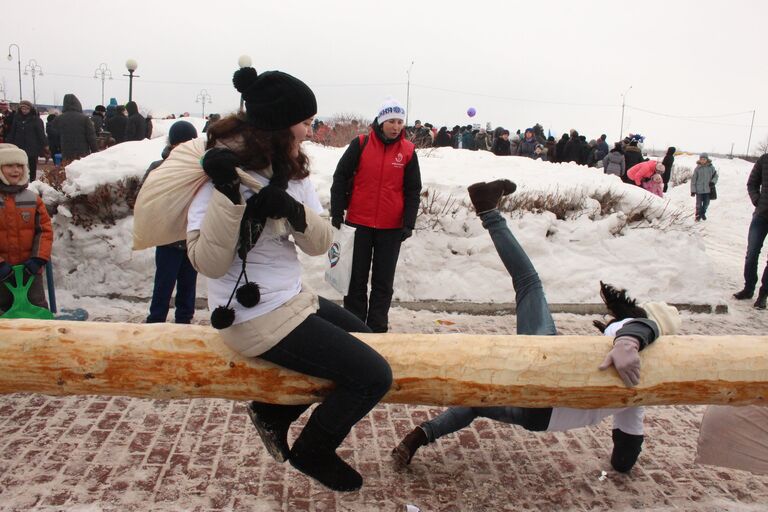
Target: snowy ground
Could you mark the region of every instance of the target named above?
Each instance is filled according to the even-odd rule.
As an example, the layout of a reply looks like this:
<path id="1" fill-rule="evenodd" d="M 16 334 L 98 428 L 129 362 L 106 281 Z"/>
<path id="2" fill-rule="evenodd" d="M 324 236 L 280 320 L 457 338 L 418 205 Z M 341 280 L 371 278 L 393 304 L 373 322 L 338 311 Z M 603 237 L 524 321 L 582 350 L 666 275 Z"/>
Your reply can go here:
<path id="1" fill-rule="evenodd" d="M 706 223 L 693 222 L 694 201 L 686 184 L 673 188 L 663 200 L 605 175 L 601 171 L 571 164 L 553 164 L 516 157 L 497 157 L 487 152 L 473 152 L 443 148 L 419 151 L 424 189 L 436 200 L 429 213 L 420 214 L 415 235 L 403 245 L 395 285 L 395 300 L 413 301 L 429 299 L 486 302 L 512 302 L 512 285 L 479 221 L 468 206 L 467 184 L 505 177 L 519 184 L 516 194 L 557 195 L 573 198 L 610 192 L 621 197 L 616 212 L 601 216 L 597 202 L 588 198 L 563 221 L 548 212 L 538 214 L 513 212 L 507 215 L 512 228 L 528 252 L 544 282 L 549 302 L 597 303 L 599 279 L 627 288 L 640 300 L 665 300 L 671 302 L 715 304 L 729 303 L 731 294 L 740 287 L 741 267 L 746 246 L 746 234 L 752 209 L 744 187 L 752 164 L 741 160 L 714 159 L 720 176 L 718 200 L 712 202 Z M 144 314 L 147 305 L 111 300 L 104 297 L 151 297 L 154 250 L 131 251 L 132 216 L 121 220 L 111 228 L 99 227 L 86 231 L 70 224 L 65 211 L 54 218 L 57 234 L 54 246 L 55 275 L 62 307 L 86 306 L 96 318 L 123 320 Z M 95 186 L 129 176 L 142 176 L 149 163 L 159 158 L 170 121 L 155 120 L 156 139 L 122 144 L 69 165 L 65 193 L 72 195 L 93 191 Z M 332 174 L 343 150 L 304 143 L 312 162 L 312 179 L 324 204 L 327 208 Z M 305 282 L 328 298 L 340 298 L 323 280 L 324 258 L 305 258 Z M 626 224 L 626 217 L 644 208 L 652 221 Z M 676 157 L 676 166 L 695 167 L 696 155 Z M 205 279 L 200 277 L 199 296 L 205 296 Z M 201 129 L 203 120 L 188 118 Z"/>

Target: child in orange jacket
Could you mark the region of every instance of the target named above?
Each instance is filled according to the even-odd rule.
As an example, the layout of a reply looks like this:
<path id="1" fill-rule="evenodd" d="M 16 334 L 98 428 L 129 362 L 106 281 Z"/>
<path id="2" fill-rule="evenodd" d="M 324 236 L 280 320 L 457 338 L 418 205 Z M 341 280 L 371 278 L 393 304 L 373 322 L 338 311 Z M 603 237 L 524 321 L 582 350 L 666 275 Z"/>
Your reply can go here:
<path id="1" fill-rule="evenodd" d="M 12 144 L 0 144 L 0 311 L 6 311 L 13 303 L 13 296 L 3 282 L 14 276 L 12 266 L 22 264 L 25 268 L 25 275 L 38 277 L 51 255 L 53 236 L 51 221 L 44 204 L 39 195 L 28 189 L 29 177 L 28 159 L 25 152 Z M 38 306 L 47 308 L 42 279 L 36 278 L 29 289 L 28 296 L 31 303 Z"/>

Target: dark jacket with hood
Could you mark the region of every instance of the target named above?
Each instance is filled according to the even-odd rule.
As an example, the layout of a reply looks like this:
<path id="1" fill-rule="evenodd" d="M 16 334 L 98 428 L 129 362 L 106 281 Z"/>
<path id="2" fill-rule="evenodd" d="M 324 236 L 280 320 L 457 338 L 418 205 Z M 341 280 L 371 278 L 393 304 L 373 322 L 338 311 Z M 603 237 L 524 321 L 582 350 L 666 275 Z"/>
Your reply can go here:
<path id="1" fill-rule="evenodd" d="M 337 165 L 331 188 L 331 217 L 341 219 L 344 215 L 344 211 L 348 210 L 347 223 L 354 226 L 359 225 L 375 228 L 390 229 L 402 227 L 410 229 L 414 228 L 420 200 L 421 186 L 420 168 L 413 143 L 404 139 L 404 130 L 393 140 L 386 139 L 378 122 L 374 121 L 373 128 L 366 137 L 360 136 L 353 139 Z"/>
<path id="2" fill-rule="evenodd" d="M 18 147 L 26 152 L 29 157 L 36 159 L 47 145 L 47 140 L 44 129 L 44 125 L 35 108 L 32 108 L 27 115 L 23 115 L 20 110 L 15 113 L 13 123 L 9 134 L 6 135 L 5 142 L 14 144 Z"/>
<path id="3" fill-rule="evenodd" d="M 62 158 L 68 160 L 81 158 L 98 151 L 98 146 L 94 126 L 89 117 L 83 114 L 81 103 L 74 94 L 65 94 L 63 101 L 63 112 L 52 122 L 52 126 L 59 136 Z"/>
<path id="4" fill-rule="evenodd" d="M 451 139 L 450 135 L 447 131 L 447 127 L 442 127 L 438 132 L 436 136 L 434 146 L 437 147 L 451 147 Z"/>
<path id="5" fill-rule="evenodd" d="M 556 160 L 552 160 L 550 161 L 562 162 L 566 161 L 564 157 L 565 155 L 565 148 L 570 138 L 568 134 L 564 134 L 556 144 Z"/>
<path id="6" fill-rule="evenodd" d="M 121 112 L 116 109 L 114 115 L 106 119 L 106 127 L 117 144 L 125 141 L 125 136 L 128 119 Z"/>
<path id="7" fill-rule="evenodd" d="M 669 147 L 667 153 L 663 159 L 662 163 L 666 169 L 662 175 L 664 186 L 664 190 L 666 193 L 668 183 L 671 177 L 671 171 L 675 160 L 674 155 L 676 151 L 676 147 Z"/>
<path id="8" fill-rule="evenodd" d="M 143 140 L 146 136 L 147 125 L 144 117 L 138 112 L 138 108 L 136 103 L 130 100 L 126 105 L 126 110 L 128 114 L 128 120 L 125 131 L 125 141 L 136 141 Z"/>
<path id="9" fill-rule="evenodd" d="M 748 194 L 752 203 L 755 207 L 754 214 L 760 216 L 765 219 L 768 219 L 768 154 L 764 154 L 756 162 L 748 178 L 747 185 Z"/>

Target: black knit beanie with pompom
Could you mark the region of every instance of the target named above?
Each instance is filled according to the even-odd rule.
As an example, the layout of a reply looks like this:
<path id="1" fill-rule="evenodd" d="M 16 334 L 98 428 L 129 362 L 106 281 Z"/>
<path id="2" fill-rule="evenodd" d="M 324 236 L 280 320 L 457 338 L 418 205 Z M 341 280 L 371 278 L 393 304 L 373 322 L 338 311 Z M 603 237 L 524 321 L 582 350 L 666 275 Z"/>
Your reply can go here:
<path id="1" fill-rule="evenodd" d="M 314 116 L 317 112 L 317 104 L 315 96 L 311 89 L 302 81 L 286 73 L 279 71 L 269 71 L 258 74 L 253 67 L 244 67 L 235 72 L 233 79 L 234 86 L 242 95 L 249 121 L 258 129 L 269 131 L 275 131 L 288 128 Z"/>

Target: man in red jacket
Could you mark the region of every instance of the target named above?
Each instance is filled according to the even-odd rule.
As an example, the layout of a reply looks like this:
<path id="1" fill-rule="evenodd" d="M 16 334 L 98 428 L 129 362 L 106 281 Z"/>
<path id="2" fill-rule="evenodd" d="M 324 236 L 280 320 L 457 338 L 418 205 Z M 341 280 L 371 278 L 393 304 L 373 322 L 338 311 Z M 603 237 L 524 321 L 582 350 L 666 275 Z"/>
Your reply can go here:
<path id="1" fill-rule="evenodd" d="M 348 294 L 344 298 L 344 307 L 366 323 L 375 332 L 388 332 L 388 314 L 393 293 L 393 281 L 401 243 L 412 235 L 418 210 L 421 188 L 420 170 L 414 144 L 404 138 L 405 109 L 394 99 L 388 98 L 380 108 L 369 133 L 353 139 L 337 165 L 331 189 L 331 210 L 332 224 L 338 229 L 343 221 L 356 229 L 351 277 Z M 370 271 L 371 275 L 370 301 L 366 292 Z"/>

